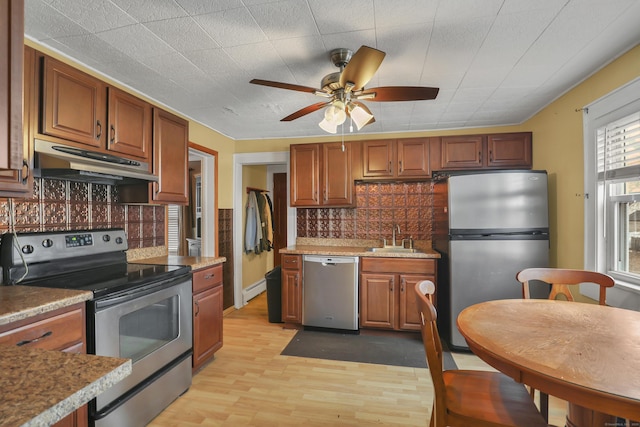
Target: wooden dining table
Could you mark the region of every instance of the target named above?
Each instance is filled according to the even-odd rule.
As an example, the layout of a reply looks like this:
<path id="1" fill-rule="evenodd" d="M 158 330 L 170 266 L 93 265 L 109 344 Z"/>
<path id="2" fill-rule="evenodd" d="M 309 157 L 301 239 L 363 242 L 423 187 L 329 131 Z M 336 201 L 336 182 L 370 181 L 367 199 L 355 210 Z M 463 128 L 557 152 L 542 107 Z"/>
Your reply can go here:
<path id="1" fill-rule="evenodd" d="M 568 402 L 567 426 L 607 427 L 616 425 L 616 417 L 632 420 L 640 420 L 640 312 L 586 303 L 531 299 L 510 299 L 484 302 L 465 308 L 457 317 L 457 326 L 472 352 L 494 368 L 522 383 Z"/>

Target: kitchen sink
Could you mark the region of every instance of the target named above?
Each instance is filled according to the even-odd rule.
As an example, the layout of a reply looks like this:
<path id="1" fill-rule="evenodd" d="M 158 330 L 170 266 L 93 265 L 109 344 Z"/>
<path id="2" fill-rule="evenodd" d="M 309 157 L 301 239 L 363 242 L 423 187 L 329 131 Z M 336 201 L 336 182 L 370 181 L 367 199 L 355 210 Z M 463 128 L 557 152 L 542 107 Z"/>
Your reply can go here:
<path id="1" fill-rule="evenodd" d="M 396 247 L 393 246 L 389 247 L 371 247 L 366 249 L 367 252 L 386 253 L 418 253 L 422 251 L 414 248 L 405 248 L 400 246 Z"/>

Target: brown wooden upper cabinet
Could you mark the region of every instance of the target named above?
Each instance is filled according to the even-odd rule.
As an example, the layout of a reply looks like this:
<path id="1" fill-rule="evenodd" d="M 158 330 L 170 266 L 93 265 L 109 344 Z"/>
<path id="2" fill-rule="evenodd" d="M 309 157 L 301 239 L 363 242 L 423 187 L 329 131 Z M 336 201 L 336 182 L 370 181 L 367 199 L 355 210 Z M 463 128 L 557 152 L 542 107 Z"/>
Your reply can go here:
<path id="1" fill-rule="evenodd" d="M 116 88 L 109 86 L 104 82 L 55 59 L 43 55 L 42 62 L 42 112 L 40 130 L 42 134 L 63 139 L 70 145 L 95 147 L 96 151 L 110 151 L 146 160 L 150 160 L 152 123 L 151 118 L 152 106 L 146 102 Z"/>
<path id="2" fill-rule="evenodd" d="M 152 105 L 132 95 L 113 87 L 108 87 L 108 134 L 107 149 L 116 152 L 146 159 L 150 158 L 152 135 Z"/>
<path id="3" fill-rule="evenodd" d="M 435 161 L 440 160 L 439 164 L 433 164 L 434 170 L 496 169 L 519 168 L 532 168 L 532 135 L 529 131 L 520 133 L 513 133 L 478 135 L 444 136 L 440 138 L 440 144 L 434 144 L 432 153 Z"/>
<path id="4" fill-rule="evenodd" d="M 362 179 L 411 178 L 427 178 L 431 177 L 429 146 L 429 138 L 407 138 L 409 139 L 365 141 L 362 144 Z"/>
<path id="5" fill-rule="evenodd" d="M 31 171 L 33 167 L 32 138 L 32 131 L 31 120 L 35 113 L 34 107 L 35 83 L 35 73 L 34 68 L 35 54 L 35 50 L 25 45 L 23 52 L 24 87 L 23 116 L 23 123 L 21 135 L 22 157 L 21 168 L 17 169 L 0 169 L 0 196 L 7 197 L 21 197 L 31 195 L 33 188 L 33 175 Z"/>
<path id="6" fill-rule="evenodd" d="M 188 122 L 180 117 L 158 108 L 153 107 L 153 173 L 158 176 L 158 182 L 146 184 L 124 185 L 118 187 L 118 200 L 122 203 L 178 204 L 183 205 L 188 205 L 189 201 L 188 184 L 189 180 L 188 173 Z"/>
<path id="7" fill-rule="evenodd" d="M 160 109 L 153 108 L 153 144 L 154 148 L 153 171 L 159 178 L 159 182 L 150 184 L 153 192 L 152 199 L 156 202 L 164 202 L 187 205 L 189 201 L 188 186 L 188 122 L 180 117 Z"/>
<path id="8" fill-rule="evenodd" d="M 9 0 L 0 2 L 0 40 L 0 59 L 2 64 L 0 71 L 0 191 L 7 189 L 16 190 L 5 186 L 5 180 L 9 183 L 20 182 L 28 171 L 23 169 L 25 158 L 23 147 L 23 100 L 24 30 L 24 0 Z M 18 187 L 19 192 L 23 191 Z"/>
<path id="9" fill-rule="evenodd" d="M 290 146 L 290 171 L 291 193 L 291 206 L 300 207 L 339 206 L 354 206 L 353 148 L 350 142 L 344 142 L 344 152 L 342 143 L 308 144 L 295 144 Z"/>

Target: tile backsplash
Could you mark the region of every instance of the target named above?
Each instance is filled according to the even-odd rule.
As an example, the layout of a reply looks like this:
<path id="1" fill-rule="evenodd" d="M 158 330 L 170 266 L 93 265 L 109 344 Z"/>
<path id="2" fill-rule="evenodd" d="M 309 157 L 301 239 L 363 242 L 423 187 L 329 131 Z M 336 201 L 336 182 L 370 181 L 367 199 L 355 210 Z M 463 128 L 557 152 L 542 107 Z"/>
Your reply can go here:
<path id="1" fill-rule="evenodd" d="M 101 228 L 124 228 L 127 235 L 129 248 L 141 248 L 165 245 L 165 206 L 128 205 L 117 202 L 117 186 L 41 178 L 35 178 L 33 194 L 27 198 L 0 198 L 0 234 L 14 229 L 18 232 L 75 230 Z"/>
<path id="2" fill-rule="evenodd" d="M 297 236 L 312 238 L 369 239 L 391 239 L 393 224 L 399 224 L 401 232 L 397 234 L 399 239 L 411 237 L 415 240 L 431 240 L 434 196 L 434 185 L 430 182 L 412 182 L 374 183 L 358 182 L 356 186 L 356 208 L 297 208 Z"/>

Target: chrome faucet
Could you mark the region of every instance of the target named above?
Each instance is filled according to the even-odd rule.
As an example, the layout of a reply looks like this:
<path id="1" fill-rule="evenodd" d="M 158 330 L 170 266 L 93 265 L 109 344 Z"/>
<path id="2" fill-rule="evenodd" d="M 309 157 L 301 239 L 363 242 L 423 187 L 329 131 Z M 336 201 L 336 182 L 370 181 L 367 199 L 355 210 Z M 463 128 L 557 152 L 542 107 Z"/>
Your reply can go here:
<path id="1" fill-rule="evenodd" d="M 396 243 L 396 228 L 398 233 L 400 233 L 401 232 L 400 227 L 398 224 L 394 224 L 392 230 L 392 246 L 397 246 Z"/>

